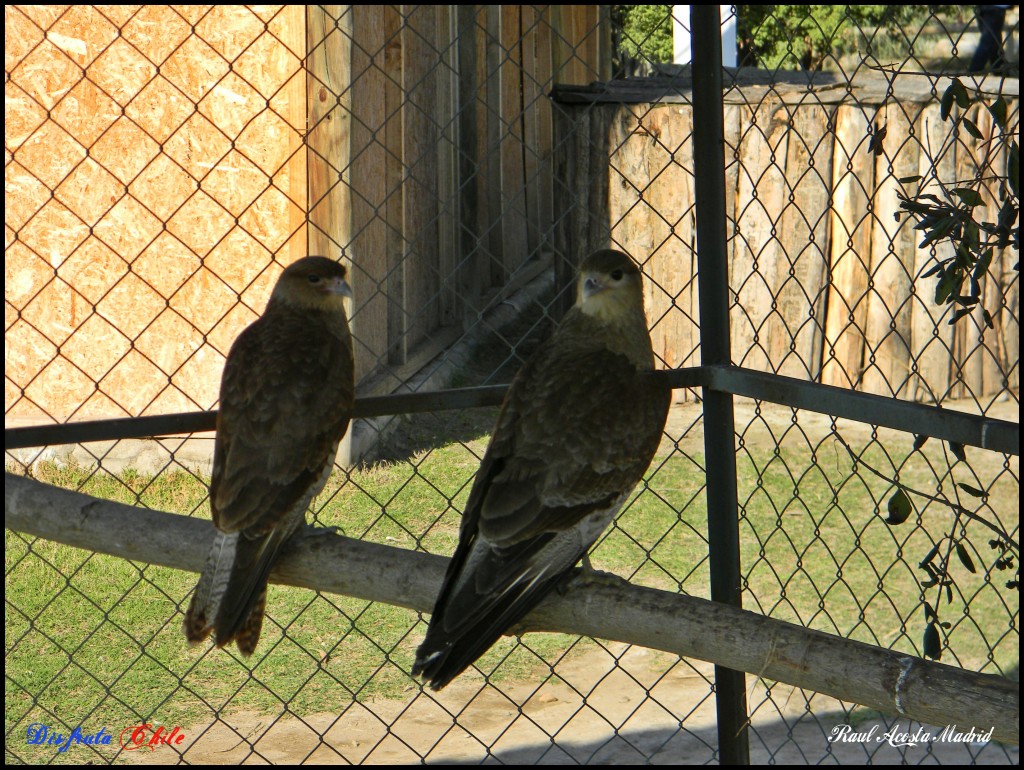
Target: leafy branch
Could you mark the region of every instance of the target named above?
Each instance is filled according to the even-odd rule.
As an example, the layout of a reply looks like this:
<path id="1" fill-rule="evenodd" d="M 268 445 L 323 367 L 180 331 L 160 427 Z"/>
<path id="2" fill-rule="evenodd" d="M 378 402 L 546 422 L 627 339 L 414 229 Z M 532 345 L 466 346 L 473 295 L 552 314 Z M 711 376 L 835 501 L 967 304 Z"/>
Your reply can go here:
<path id="1" fill-rule="evenodd" d="M 984 152 L 974 179 L 955 181 L 951 186 L 936 177 L 932 180 L 937 184 L 942 197 L 920 191 L 911 198 L 898 193 L 900 208 L 917 221 L 913 228 L 924 232 L 921 248 L 944 241 L 953 244 L 953 256 L 938 260 L 921 278 L 936 277 L 935 303 L 958 306 L 948 323 L 953 324 L 982 304 L 983 287 L 991 269 L 995 250 L 1012 246 L 1019 253 L 1019 146 L 1014 132 L 1008 130 L 1008 104 L 1002 96 L 986 106 L 981 103 L 980 97 L 973 99 L 959 79 L 954 79 L 943 95 L 939 111 L 942 120 L 952 120 L 953 129 L 947 142 L 956 142 L 960 128 L 979 141 Z M 978 221 L 975 216 L 977 209 L 986 207 L 981 188 L 991 182 L 997 183 L 1000 206 L 995 222 Z M 997 132 L 987 141 L 977 124 L 978 116 L 983 108 L 990 113 Z M 983 321 L 990 328 L 994 328 L 992 317 L 986 308 L 982 307 Z M 1006 159 L 1005 174 L 992 167 L 1004 154 Z M 922 180 L 921 175 L 901 178 L 900 183 L 908 184 Z M 949 147 L 944 146 L 935 157 L 941 157 Z M 1019 271 L 1019 260 L 1012 269 Z M 997 151 L 1000 146 L 1005 149 L 1005 154 Z M 974 118 L 968 117 L 972 107 Z"/>
<path id="2" fill-rule="evenodd" d="M 1013 569 L 1020 556 L 1020 545 L 1001 527 L 968 508 L 941 495 L 934 495 L 906 486 L 868 463 L 854 452 L 848 443 L 837 434 L 833 437 L 845 448 L 855 465 L 896 486 L 896 490 L 888 499 L 886 523 L 893 527 L 905 523 L 915 511 L 911 495 L 948 507 L 955 515 L 949 533 L 939 538 L 918 565 L 928 576 L 919 582 L 923 590 L 935 589 L 937 593 L 934 604 L 924 600 L 926 626 L 923 638 L 923 650 L 925 655 L 937 660 L 941 658 L 941 644 L 939 628 L 950 629 L 950 624 L 940 620 L 938 611 L 944 593 L 947 604 L 952 604 L 955 581 L 950 569 L 954 557 L 970 573 L 977 574 L 977 568 L 966 544 L 963 519 L 978 523 L 993 532 L 997 537 L 988 541 L 990 549 L 999 553 L 991 566 L 998 571 Z M 988 497 L 986 492 L 970 484 L 956 482 L 957 497 L 961 492 L 983 501 Z M 959 461 L 967 461 L 962 445 L 951 444 L 950 448 Z M 1019 590 L 1019 565 L 1016 576 L 1006 583 L 1006 588 Z M 915 450 L 920 449 L 926 439 L 920 437 L 915 443 Z"/>

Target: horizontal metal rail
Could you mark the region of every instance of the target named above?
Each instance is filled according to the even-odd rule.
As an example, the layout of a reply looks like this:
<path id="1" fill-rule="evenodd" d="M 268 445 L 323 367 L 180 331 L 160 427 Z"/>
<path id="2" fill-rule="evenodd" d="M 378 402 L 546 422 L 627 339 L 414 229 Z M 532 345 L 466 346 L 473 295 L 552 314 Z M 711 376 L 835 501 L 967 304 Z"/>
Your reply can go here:
<path id="1" fill-rule="evenodd" d="M 61 424 L 5 429 L 5 450 L 42 446 L 141 438 L 208 432 L 216 430 L 217 410 L 104 420 L 86 421 Z M 416 393 L 403 393 L 357 399 L 352 415 L 357 418 L 376 417 L 401 414 L 492 406 L 500 404 L 508 387 L 507 383 L 496 385 Z"/>
<path id="2" fill-rule="evenodd" d="M 1019 457 L 1019 423 L 899 400 L 732 366 L 704 366 L 683 368 L 664 372 L 673 388 L 707 387 L 712 390 L 760 400 L 1008 454 Z M 216 428 L 216 411 L 208 411 L 5 429 L 5 450 L 56 445 L 208 432 Z M 358 399 L 353 416 L 359 418 L 500 405 L 508 385 L 493 385 L 418 393 L 406 393 Z"/>
<path id="3" fill-rule="evenodd" d="M 1013 455 L 1019 456 L 1019 424 L 1003 420 L 927 405 L 799 380 L 794 378 L 731 366 L 698 367 L 704 370 L 702 379 L 710 389 L 856 421 Z"/>

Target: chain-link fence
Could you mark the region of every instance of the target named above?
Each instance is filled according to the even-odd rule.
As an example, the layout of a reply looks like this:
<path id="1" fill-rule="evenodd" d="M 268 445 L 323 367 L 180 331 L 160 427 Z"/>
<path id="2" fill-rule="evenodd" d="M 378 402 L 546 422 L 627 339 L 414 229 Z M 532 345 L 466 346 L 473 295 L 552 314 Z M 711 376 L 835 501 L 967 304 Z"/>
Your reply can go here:
<path id="1" fill-rule="evenodd" d="M 361 397 L 506 382 L 567 305 L 575 262 L 592 247 L 620 247 L 643 265 L 652 335 L 665 368 L 698 366 L 713 330 L 701 327 L 694 94 L 690 66 L 659 61 L 688 37 L 686 6 L 6 7 L 5 427 L 215 409 L 220 370 L 231 341 L 259 313 L 282 266 L 307 253 L 323 253 L 350 264 L 356 300 L 351 313 Z M 441 694 L 426 692 L 408 674 L 425 625 L 420 612 L 282 585 L 271 588 L 262 642 L 253 659 L 185 646 L 179 624 L 194 574 L 80 550 L 6 531 L 6 747 L 8 761 L 296 761 L 401 762 L 496 759 L 503 762 L 716 761 L 748 749 L 754 761 L 1017 761 L 1017 748 L 993 742 L 842 742 L 833 728 L 916 730 L 905 721 L 752 675 L 727 682 L 708 663 L 617 643 L 550 633 L 506 639 Z M 722 20 L 736 24 L 740 62 L 723 76 L 730 363 L 740 367 L 1018 422 L 1019 285 L 1016 249 L 995 247 L 975 312 L 950 324 L 956 307 L 935 304 L 932 266 L 957 253 L 946 239 L 925 243 L 899 198 L 972 186 L 978 222 L 998 220 L 1009 144 L 1019 131 L 1015 8 L 1004 14 L 1002 53 L 972 63 L 995 24 L 962 8 L 781 6 L 726 9 Z M 734 399 L 738 583 L 744 606 L 775 618 L 920 657 L 937 630 L 943 662 L 1016 679 L 1019 665 L 1017 563 L 1018 456 L 915 440 L 869 412 L 856 421 L 801 407 L 771 391 Z M 495 412 L 487 407 L 358 420 L 348 453 L 314 506 L 314 519 L 354 538 L 447 555 Z M 707 598 L 715 570 L 706 479 L 722 472 L 706 453 L 704 404 L 681 388 L 646 482 L 592 552 L 593 564 L 641 585 Z M 51 438 L 49 447 L 7 451 L 7 470 L 138 506 L 205 516 L 211 434 L 160 430 L 158 439 Z M 744 705 L 745 738 L 724 733 L 715 697 Z M 902 527 L 884 522 L 896 488 L 908 489 L 915 513 Z M 75 729 L 114 736 L 110 744 L 45 742 Z M 958 76 L 973 107 L 943 105 L 943 94 Z M 133 752 L 161 728 L 167 744 Z"/>

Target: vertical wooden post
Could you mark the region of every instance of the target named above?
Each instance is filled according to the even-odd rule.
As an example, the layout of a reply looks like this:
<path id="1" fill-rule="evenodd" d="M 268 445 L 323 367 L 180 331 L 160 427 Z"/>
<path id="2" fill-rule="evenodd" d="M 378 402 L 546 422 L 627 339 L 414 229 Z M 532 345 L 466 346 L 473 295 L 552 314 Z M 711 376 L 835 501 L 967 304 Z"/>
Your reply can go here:
<path id="1" fill-rule="evenodd" d="M 297 66 L 295 73 L 283 87 L 287 123 L 293 130 L 287 132 L 288 146 L 288 200 L 289 237 L 284 247 L 286 255 L 282 261 L 286 266 L 308 254 L 309 208 L 308 172 L 309 166 L 305 142 L 307 130 L 307 92 L 306 73 Z M 280 17 L 279 38 L 288 51 L 276 50 L 275 54 L 279 56 L 292 55 L 302 60 L 307 50 L 306 6 L 292 5 L 282 9 Z"/>
<path id="2" fill-rule="evenodd" d="M 351 61 L 353 12 L 351 6 L 335 5 L 331 6 L 307 6 L 306 19 L 306 94 L 307 116 L 306 153 L 308 172 L 308 253 L 334 258 L 343 253 L 352 278 L 352 255 L 349 246 L 352 238 L 351 171 Z M 336 461 L 344 467 L 353 465 L 351 426 L 340 444 Z M 353 303 L 349 301 L 347 310 L 351 319 Z"/>
<path id="3" fill-rule="evenodd" d="M 836 111 L 833 168 L 833 203 L 831 221 L 830 287 L 826 317 L 822 377 L 823 384 L 859 389 L 863 368 L 865 319 L 867 314 L 867 287 L 871 242 L 871 220 L 868 209 L 868 191 L 873 189 L 875 162 L 867 151 L 866 122 L 861 106 L 840 104 Z"/>
<path id="4" fill-rule="evenodd" d="M 911 303 L 910 348 L 913 356 L 912 369 L 917 371 L 911 378 L 907 397 L 912 400 L 942 402 L 949 393 L 953 339 L 953 328 L 944 322 L 945 308 L 934 303 L 934 284 L 932 280 L 919 278 L 934 265 L 935 259 L 945 259 L 953 256 L 953 245 L 947 241 L 943 241 L 921 249 L 915 242 Z M 917 135 L 931 153 L 939 154 L 945 143 L 949 125 L 940 119 L 940 105 L 935 103 L 925 106 L 919 115 Z M 932 170 L 944 183 L 954 179 L 955 167 L 953 147 L 949 148 L 941 157 L 931 157 L 927 151 L 920 152 L 918 174 L 922 176 L 921 184 L 935 191 Z"/>
<path id="5" fill-rule="evenodd" d="M 352 10 L 350 6 L 307 6 L 307 50 L 306 69 L 307 135 L 309 223 L 309 253 L 336 258 L 351 240 L 351 95 Z"/>
<path id="6" fill-rule="evenodd" d="M 919 143 L 908 141 L 910 129 L 909 119 L 903 107 L 891 102 L 879 110 L 875 124 L 887 127 L 883 153 L 875 156 L 875 181 L 873 203 L 871 258 L 868 280 L 868 309 L 865 328 L 866 346 L 863 388 L 865 392 L 881 395 L 905 397 L 910 365 L 911 311 L 907 301 L 913 269 L 916 233 L 904 218 L 896 220 L 899 202 L 897 195 L 903 189 L 898 179 L 917 174 Z"/>

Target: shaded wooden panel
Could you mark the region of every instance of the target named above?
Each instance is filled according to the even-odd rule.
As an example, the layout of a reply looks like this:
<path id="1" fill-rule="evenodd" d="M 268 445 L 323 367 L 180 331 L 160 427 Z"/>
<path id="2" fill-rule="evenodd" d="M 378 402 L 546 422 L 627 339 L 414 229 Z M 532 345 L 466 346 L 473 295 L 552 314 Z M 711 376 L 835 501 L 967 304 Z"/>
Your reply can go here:
<path id="1" fill-rule="evenodd" d="M 572 305 L 574 280 L 579 263 L 588 254 L 596 249 L 608 247 L 610 242 L 609 189 L 610 139 L 619 108 L 613 105 L 603 105 L 594 108 L 577 111 L 556 110 L 555 143 L 559 148 L 559 161 L 556 167 L 555 196 L 555 263 L 556 289 L 559 293 L 553 306 L 553 313 L 559 317 Z"/>
<path id="2" fill-rule="evenodd" d="M 499 43 L 501 47 L 499 104 L 500 132 L 501 205 L 502 261 L 506 279 L 526 260 L 529 244 L 524 153 L 523 67 L 522 18 L 519 6 L 501 5 L 500 10 Z"/>
<path id="3" fill-rule="evenodd" d="M 386 10 L 381 18 L 384 43 L 382 62 L 383 88 L 377 98 L 382 99 L 384 106 L 384 124 L 377 137 L 385 146 L 384 165 L 376 172 L 384 175 L 385 197 L 380 209 L 385 221 L 385 252 L 381 257 L 386 263 L 386 276 L 381 286 L 387 306 L 387 345 L 380 362 L 389 366 L 399 366 L 405 362 L 407 321 L 405 304 L 406 294 L 406 275 L 403 262 L 406 251 L 406 234 L 403 226 L 406 190 L 404 160 L 405 134 L 403 128 L 403 107 L 405 100 L 402 77 L 406 39 L 402 33 L 404 21 L 400 5 Z"/>
<path id="4" fill-rule="evenodd" d="M 610 140 L 611 127 L 614 121 L 617 109 L 607 108 L 594 111 L 590 117 L 588 134 L 589 150 L 587 154 L 588 162 L 584 179 L 586 195 L 582 200 L 583 206 L 582 252 L 576 256 L 580 260 L 595 250 L 610 246 L 610 222 L 608 214 L 609 182 L 608 166 L 612 147 Z M 577 170 L 583 171 L 582 167 Z"/>
<path id="5" fill-rule="evenodd" d="M 915 250 L 914 233 L 903 217 L 897 217 L 900 202 L 896 193 L 906 192 L 898 179 L 917 174 L 919 161 L 919 143 L 909 140 L 911 124 L 905 107 L 891 103 L 879 109 L 874 119 L 875 124 L 886 128 L 883 153 L 875 156 L 875 184 L 872 205 L 872 238 L 868 290 L 868 310 L 865 328 L 866 347 L 863 389 L 872 394 L 905 396 L 910 370 L 911 306 L 909 302 Z"/>
<path id="6" fill-rule="evenodd" d="M 403 210 L 399 230 L 401 237 L 400 252 L 401 266 L 394 268 L 402 273 L 403 295 L 392 298 L 392 307 L 398 311 L 396 328 L 392 330 L 392 343 L 397 346 L 393 357 L 404 363 L 409 351 L 439 326 L 438 219 L 439 200 L 438 173 L 439 122 L 446 119 L 437 113 L 440 71 L 437 43 L 437 20 L 434 6 L 404 6 L 401 33 L 401 87 L 402 176 L 399 180 Z"/>
<path id="7" fill-rule="evenodd" d="M 573 201 L 577 191 L 577 169 L 581 153 L 578 122 L 586 119 L 588 113 L 570 108 L 556 103 L 553 108 L 553 130 L 555 145 L 559 148 L 554 157 L 553 194 L 554 239 L 555 257 L 554 267 L 556 291 L 560 292 L 552 309 L 559 318 L 571 305 L 572 300 L 565 296 L 573 280 L 572 269 L 574 265 L 578 237 L 577 226 L 578 213 Z"/>
<path id="8" fill-rule="evenodd" d="M 737 299 L 730 316 L 733 359 L 741 366 L 767 371 L 774 371 L 773 347 L 778 348 L 787 335 L 784 323 L 776 311 L 776 299 L 785 271 L 786 257 L 779 233 L 782 212 L 788 198 L 789 190 L 785 167 L 789 138 L 789 118 L 786 106 L 776 101 L 764 100 L 754 108 L 746 107 L 744 130 L 740 139 L 740 155 L 743 160 L 739 173 L 735 215 L 735 244 L 729 271 L 731 288 Z"/>
<path id="9" fill-rule="evenodd" d="M 935 276 L 925 279 L 920 277 L 935 266 L 936 261 L 950 258 L 954 252 L 953 244 L 944 240 L 925 247 L 919 246 L 923 236 L 922 231 L 915 231 L 914 255 L 910 341 L 912 356 L 908 396 L 911 400 L 941 403 L 949 392 L 953 342 L 953 329 L 947 322 L 949 314 L 945 307 L 934 304 Z M 918 174 L 922 176 L 922 190 L 936 194 L 935 176 L 944 182 L 955 177 L 955 152 L 951 146 L 939 156 L 948 139 L 949 123 L 941 120 L 939 104 L 930 104 L 923 108 L 917 121 L 918 135 L 924 144 L 919 154 Z M 931 157 L 928 148 L 938 157 Z M 915 224 L 917 220 L 911 220 L 908 226 Z"/>
<path id="10" fill-rule="evenodd" d="M 461 208 L 460 166 L 462 139 L 459 109 L 463 106 L 459 97 L 459 51 L 457 6 L 439 5 L 434 7 L 436 16 L 434 45 L 439 57 L 439 70 L 437 74 L 437 97 L 433 112 L 438 127 L 437 140 L 438 187 L 437 236 L 437 267 L 440 283 L 438 302 L 438 322 L 443 325 L 450 325 L 462 320 L 464 300 L 459 280 L 464 254 L 460 240 Z"/>
<path id="11" fill-rule="evenodd" d="M 358 186 L 352 197 L 352 236 L 351 249 L 354 308 L 351 324 L 353 333 L 357 382 L 383 362 L 388 346 L 388 229 L 386 217 L 387 177 L 386 170 L 388 162 L 384 131 L 386 122 L 385 87 L 385 46 L 388 41 L 385 28 L 387 17 L 396 15 L 393 10 L 383 6 L 353 6 L 353 35 L 361 44 L 352 46 L 352 103 L 354 112 L 351 127 L 352 154 L 351 177 Z"/>
<path id="12" fill-rule="evenodd" d="M 505 130 L 502 121 L 502 63 L 505 53 L 501 43 L 501 15 L 499 6 L 487 5 L 480 10 L 483 48 L 479 65 L 483 69 L 482 92 L 485 101 L 480 113 L 481 135 L 484 139 L 480 152 L 488 160 L 481 170 L 486 175 L 481 178 L 481 191 L 487 198 L 487 207 L 481 218 L 479 227 L 482 235 L 487 241 L 488 270 L 489 279 L 484 289 L 502 285 L 507 279 L 504 238 L 502 223 L 504 200 L 503 184 L 504 180 L 501 152 Z"/>
<path id="13" fill-rule="evenodd" d="M 528 81 L 532 80 L 528 87 L 534 99 L 527 103 L 528 115 L 536 130 L 535 143 L 527 148 L 527 153 L 534 155 L 536 159 L 531 167 L 534 171 L 530 184 L 531 213 L 539 238 L 539 243 L 550 247 L 551 241 L 553 194 L 552 166 L 553 118 L 551 101 L 546 94 L 553 82 L 551 11 L 551 6 L 542 6 L 539 12 L 534 11 L 531 17 L 535 20 L 534 33 L 534 55 L 533 70 L 525 75 Z"/>
<path id="14" fill-rule="evenodd" d="M 834 134 L 828 130 L 834 116 L 834 107 L 818 105 L 811 101 L 793 110 L 785 173 L 792 187 L 792 199 L 783 211 L 780 231 L 787 262 L 777 296 L 779 314 L 787 333 L 772 340 L 771 358 L 780 374 L 817 381 L 821 373 L 826 303 L 829 254 L 829 204 L 831 197 Z M 789 346 L 779 346 L 788 339 Z"/>
<path id="15" fill-rule="evenodd" d="M 867 313 L 867 292 L 871 253 L 871 221 L 868 203 L 869 193 L 874 187 L 874 158 L 867 150 L 866 127 L 867 121 L 861 108 L 855 105 L 840 105 L 836 110 L 833 162 L 833 205 L 831 213 L 830 286 L 826 319 L 822 374 L 822 382 L 829 385 L 854 388 L 859 387 L 863 370 L 865 321 Z"/>
<path id="16" fill-rule="evenodd" d="M 459 147 L 464 149 L 458 153 L 459 221 L 459 250 L 455 284 L 461 305 L 459 312 L 465 324 L 479 308 L 479 300 L 483 293 L 489 271 L 489 243 L 483 227 L 488 208 L 486 165 L 490 156 L 486 149 L 486 99 L 482 98 L 486 88 L 486 19 L 480 6 L 462 5 L 453 8 L 458 39 L 457 50 L 458 66 L 457 91 Z"/>

